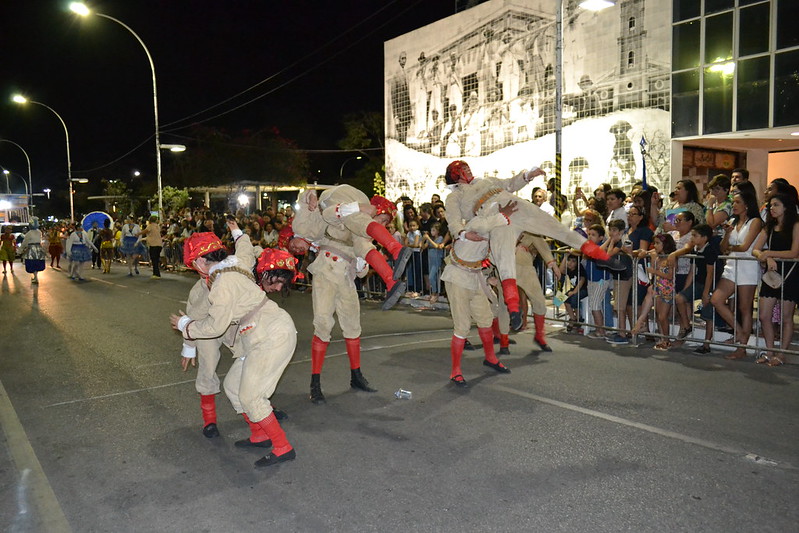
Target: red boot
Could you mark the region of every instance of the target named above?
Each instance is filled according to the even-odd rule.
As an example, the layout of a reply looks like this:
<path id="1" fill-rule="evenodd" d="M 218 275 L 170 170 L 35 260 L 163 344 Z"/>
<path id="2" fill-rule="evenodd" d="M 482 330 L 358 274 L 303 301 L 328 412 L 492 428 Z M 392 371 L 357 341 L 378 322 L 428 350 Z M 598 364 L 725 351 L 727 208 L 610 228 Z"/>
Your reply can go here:
<path id="1" fill-rule="evenodd" d="M 593 242 L 587 239 L 582 245 L 580 249 L 583 255 L 596 260 L 608 261 L 610 258 L 604 249 L 603 251 L 600 246 Z"/>
<path id="2" fill-rule="evenodd" d="M 245 448 L 254 447 L 267 448 L 271 447 L 272 443 L 267 434 L 260 425 L 252 422 L 246 413 L 241 414 L 250 428 L 251 434 L 249 438 L 240 440 L 234 443 L 235 447 Z"/>
<path id="3" fill-rule="evenodd" d="M 489 328 L 478 328 L 478 332 L 482 342 L 485 357 L 483 364 L 492 368 L 498 372 L 503 373 L 510 373 L 510 369 L 504 366 L 497 358 L 494 350 L 493 341 L 493 331 Z"/>
<path id="4" fill-rule="evenodd" d="M 284 431 L 275 417 L 273 412 L 267 417 L 257 423 L 265 432 L 272 442 L 273 446 L 272 451 L 264 457 L 255 462 L 255 467 L 264 467 L 295 459 L 296 457 L 296 452 L 288 441 Z"/>
<path id="5" fill-rule="evenodd" d="M 511 278 L 507 279 L 501 281 L 504 299 L 510 315 L 510 328 L 515 331 L 520 331 L 523 326 L 523 318 L 520 311 L 519 302 L 520 302 L 517 284 L 515 279 Z"/>
<path id="6" fill-rule="evenodd" d="M 216 423 L 215 395 L 211 394 L 212 395 L 201 395 L 201 407 L 204 424 L 203 430 L 203 435 L 207 438 L 212 438 L 220 435 Z"/>
<path id="7" fill-rule="evenodd" d="M 457 387 L 468 387 L 467 383 L 462 374 L 461 365 L 462 356 L 466 340 L 465 338 L 461 338 L 453 335 L 451 341 L 451 355 L 452 365 L 451 380 Z"/>
<path id="8" fill-rule="evenodd" d="M 552 352 L 552 348 L 547 344 L 545 337 L 545 315 L 534 314 L 535 333 L 534 340 L 538 345 L 542 351 L 547 352 Z"/>
<path id="9" fill-rule="evenodd" d="M 320 376 L 323 365 L 326 352 L 329 342 L 323 341 L 314 335 L 312 339 L 312 378 L 310 388 L 310 400 L 315 404 L 320 404 L 327 403 L 321 389 Z"/>
<path id="10" fill-rule="evenodd" d="M 392 258 L 397 259 L 403 246 L 389 233 L 385 226 L 377 222 L 373 221 L 366 227 L 366 233 L 386 249 L 391 254 Z"/>

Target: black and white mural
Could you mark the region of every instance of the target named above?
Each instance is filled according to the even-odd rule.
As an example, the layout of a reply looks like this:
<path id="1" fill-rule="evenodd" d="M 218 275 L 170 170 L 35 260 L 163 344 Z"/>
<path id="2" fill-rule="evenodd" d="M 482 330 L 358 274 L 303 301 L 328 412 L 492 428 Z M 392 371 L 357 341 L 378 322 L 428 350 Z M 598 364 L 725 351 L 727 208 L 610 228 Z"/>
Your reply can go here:
<path id="1" fill-rule="evenodd" d="M 442 191 L 444 168 L 453 159 L 466 159 L 476 175 L 507 177 L 534 164 L 552 169 L 555 151 L 555 0 L 492 0 L 385 43 L 386 84 L 386 185 L 389 198 L 407 195 L 419 203 Z M 597 13 L 579 8 L 579 0 L 563 0 L 563 187 L 571 194 L 578 185 L 588 190 L 605 181 L 628 191 L 633 182 L 641 179 L 641 156 L 639 145 L 642 134 L 649 144 L 646 164 L 648 182 L 659 187 L 669 183 L 669 165 L 670 3 L 657 0 L 617 0 L 614 6 Z"/>

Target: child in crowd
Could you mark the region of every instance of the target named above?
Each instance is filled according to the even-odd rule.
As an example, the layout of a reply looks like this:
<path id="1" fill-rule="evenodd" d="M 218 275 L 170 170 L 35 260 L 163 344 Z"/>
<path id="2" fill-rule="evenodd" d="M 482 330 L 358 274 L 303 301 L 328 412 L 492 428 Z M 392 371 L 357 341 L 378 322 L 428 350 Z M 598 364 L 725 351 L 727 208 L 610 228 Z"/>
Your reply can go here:
<path id="1" fill-rule="evenodd" d="M 627 326 L 627 312 L 632 273 L 632 260 L 629 255 L 623 252 L 623 242 L 626 226 L 625 221 L 619 218 L 608 221 L 608 237 L 601 247 L 612 257 L 618 255 L 625 267 L 624 271 L 611 273 L 613 281 L 612 285 L 615 298 L 616 310 L 618 318 L 618 328 L 623 331 Z M 626 344 L 630 342 L 623 333 L 615 333 L 607 339 L 610 344 Z"/>
<path id="2" fill-rule="evenodd" d="M 423 236 L 425 240 L 424 245 L 428 252 L 428 258 L 430 289 L 431 293 L 430 300 L 431 304 L 435 304 L 438 300 L 440 289 L 440 273 L 444 257 L 444 237 L 440 234 L 441 230 L 441 224 L 435 221 L 430 227 L 430 233 Z"/>
<path id="3" fill-rule="evenodd" d="M 596 330 L 588 337 L 595 338 L 600 338 L 604 339 L 606 334 L 605 325 L 605 319 L 603 311 L 605 304 L 605 299 L 610 285 L 609 281 L 610 277 L 610 273 L 606 270 L 600 268 L 597 264 L 595 260 L 586 258 L 584 261 L 587 283 L 587 289 L 589 300 L 589 307 L 592 313 Z M 605 234 L 605 230 L 603 226 L 599 224 L 594 224 L 588 230 L 588 239 L 598 245 L 603 245 Z"/>
<path id="4" fill-rule="evenodd" d="M 692 330 L 693 304 L 695 300 L 701 299 L 702 303 L 701 317 L 706 323 L 705 344 L 693 351 L 698 354 L 706 354 L 710 352 L 709 343 L 713 336 L 714 324 L 713 308 L 710 304 L 710 295 L 722 272 L 715 267 L 721 253 L 718 237 L 714 236 L 714 229 L 709 224 L 701 224 L 694 227 L 691 232 L 692 239 L 689 245 L 670 254 L 669 262 L 673 265 L 677 257 L 691 253 L 697 256 L 692 265 L 692 275 L 689 275 L 685 288 L 676 296 L 675 301 L 680 319 L 680 330 L 677 341 L 672 344 L 676 347 Z"/>
<path id="5" fill-rule="evenodd" d="M 656 312 L 656 320 L 661 333 L 664 337 L 654 348 L 661 351 L 667 351 L 672 345 L 666 337 L 670 334 L 669 323 L 669 316 L 674 298 L 674 268 L 670 266 L 668 258 L 663 256 L 670 254 L 675 251 L 676 247 L 673 237 L 668 234 L 659 234 L 654 237 L 654 249 L 649 252 L 650 260 L 650 265 L 647 269 L 647 273 L 654 279 L 641 310 L 641 314 L 632 332 L 635 334 L 641 331 L 648 320 L 649 311 L 654 305 Z"/>
<path id="6" fill-rule="evenodd" d="M 422 272 L 422 259 L 421 255 L 422 247 L 422 235 L 419 229 L 419 222 L 415 219 L 411 219 L 408 225 L 408 232 L 405 239 L 405 245 L 412 249 L 413 253 L 407 267 L 407 285 L 410 297 L 418 297 L 422 290 L 423 277 Z"/>
<path id="7" fill-rule="evenodd" d="M 570 320 L 566 327 L 566 332 L 571 332 L 577 325 L 580 320 L 579 305 L 580 301 L 588 296 L 586 285 L 587 275 L 585 269 L 578 261 L 578 257 L 572 254 L 566 254 L 561 262 L 560 269 L 563 274 L 561 282 L 564 288 L 566 297 L 564 305 Z M 583 331 L 578 330 L 579 334 Z"/>

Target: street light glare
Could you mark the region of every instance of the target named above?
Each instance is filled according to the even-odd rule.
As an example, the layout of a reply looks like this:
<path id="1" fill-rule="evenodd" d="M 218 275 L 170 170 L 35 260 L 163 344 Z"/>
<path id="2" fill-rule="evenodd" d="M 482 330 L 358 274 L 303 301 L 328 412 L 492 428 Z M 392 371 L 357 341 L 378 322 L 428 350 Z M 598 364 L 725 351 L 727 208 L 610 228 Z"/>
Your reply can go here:
<path id="1" fill-rule="evenodd" d="M 585 0 L 578 5 L 582 8 L 591 11 L 599 11 L 604 9 L 615 5 L 615 2 L 610 0 Z"/>
<path id="2" fill-rule="evenodd" d="M 15 94 L 12 98 L 12 101 L 18 103 L 23 104 L 28 102 L 27 98 L 19 94 Z"/>
<path id="3" fill-rule="evenodd" d="M 88 7 L 84 3 L 80 2 L 73 2 L 69 4 L 69 9 L 73 12 L 81 16 L 87 16 L 91 13 Z"/>

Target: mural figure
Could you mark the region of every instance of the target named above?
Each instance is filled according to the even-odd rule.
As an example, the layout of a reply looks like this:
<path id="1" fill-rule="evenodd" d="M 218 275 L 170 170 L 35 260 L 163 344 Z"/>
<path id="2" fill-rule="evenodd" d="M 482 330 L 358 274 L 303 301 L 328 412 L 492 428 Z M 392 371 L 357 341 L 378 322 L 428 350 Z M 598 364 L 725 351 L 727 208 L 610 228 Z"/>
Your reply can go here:
<path id="1" fill-rule="evenodd" d="M 405 70 L 405 66 L 407 62 L 407 56 L 404 50 L 399 57 L 399 62 L 401 73 L 394 78 L 391 87 L 391 107 L 395 128 L 395 136 L 400 142 L 406 143 L 407 133 L 411 120 L 411 105 L 409 91 L 407 74 Z"/>

